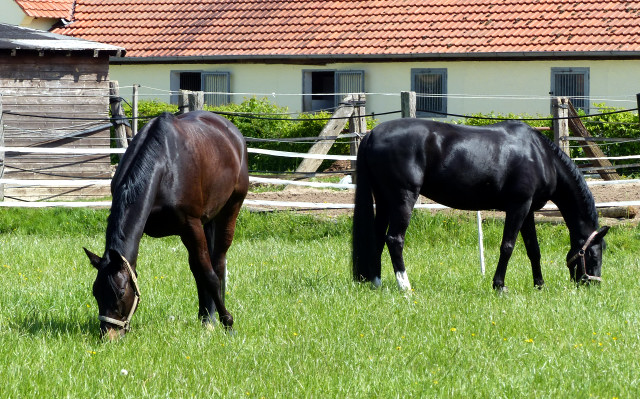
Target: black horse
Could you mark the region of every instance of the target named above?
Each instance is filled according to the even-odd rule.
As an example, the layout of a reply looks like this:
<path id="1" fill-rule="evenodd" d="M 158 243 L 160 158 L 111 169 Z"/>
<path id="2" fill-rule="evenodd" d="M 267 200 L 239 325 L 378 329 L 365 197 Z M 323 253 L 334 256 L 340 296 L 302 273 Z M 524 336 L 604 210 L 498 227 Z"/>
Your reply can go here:
<path id="1" fill-rule="evenodd" d="M 510 121 L 484 127 L 472 127 L 415 119 L 401 119 L 383 123 L 373 129 L 361 142 L 357 158 L 357 179 L 353 228 L 352 261 L 354 278 L 380 284 L 381 255 L 386 242 L 399 286 L 403 289 L 410 289 L 402 254 L 405 236 L 415 202 L 420 194 L 449 207 L 466 210 L 483 210 L 492 209 L 504 211 L 506 215 L 498 265 L 493 280 L 494 289 L 503 290 L 506 270 L 519 231 L 522 236 L 532 267 L 534 285 L 541 288 L 544 283 L 540 266 L 540 251 L 535 230 L 534 213 L 551 200 L 557 205 L 569 229 L 571 248 L 567 256 L 567 264 L 572 279 L 578 282 L 600 281 L 603 239 L 609 228 L 598 229 L 598 217 L 594 201 L 584 179 L 571 159 L 552 142 L 532 128 L 521 122 Z M 374 220 L 373 197 L 376 205 Z"/>
<path id="2" fill-rule="evenodd" d="M 198 111 L 176 116 L 166 113 L 151 120 L 133 140 L 122 158 L 111 184 L 113 199 L 107 225 L 105 250 L 102 258 L 84 249 L 98 273 L 92 289 L 98 304 L 101 334 L 113 338 L 124 335 L 139 301 L 140 293 L 136 277 L 136 265 L 141 237 L 145 233 L 154 238 L 178 234 L 188 251 L 190 268 L 196 282 L 199 300 L 199 315 L 204 323 L 211 322 L 210 318 L 217 310 L 221 324 L 230 329 L 234 320 L 224 305 L 224 297 L 226 270 L 226 253 L 232 242 L 237 218 L 249 186 L 246 143 L 240 131 L 227 120 L 211 113 Z"/>

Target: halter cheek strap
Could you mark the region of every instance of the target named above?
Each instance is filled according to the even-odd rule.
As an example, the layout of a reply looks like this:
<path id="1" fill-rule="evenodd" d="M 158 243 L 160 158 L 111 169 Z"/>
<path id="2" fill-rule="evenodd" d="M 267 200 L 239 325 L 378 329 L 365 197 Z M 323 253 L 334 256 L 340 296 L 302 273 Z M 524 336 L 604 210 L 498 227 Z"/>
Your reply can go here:
<path id="1" fill-rule="evenodd" d="M 602 281 L 601 277 L 589 275 L 586 271 L 586 261 L 585 257 L 586 251 L 598 233 L 598 231 L 593 231 L 590 235 L 585 242 L 578 252 L 571 257 L 571 258 L 567 260 L 567 267 L 571 268 L 571 264 L 580 258 L 581 259 L 582 271 L 583 275 L 581 276 L 581 280 L 592 281 Z M 577 279 L 577 267 L 576 269 L 576 281 Z"/>
<path id="2" fill-rule="evenodd" d="M 122 255 L 122 259 L 128 270 L 133 286 L 135 295 L 133 304 L 127 317 L 124 321 L 108 317 L 103 315 L 99 315 L 98 318 L 99 320 L 119 327 L 124 329 L 125 331 L 129 331 L 130 327 L 130 322 L 133 315 L 137 307 L 140 300 L 140 292 L 136 276 L 131 266 L 127 260 Z"/>

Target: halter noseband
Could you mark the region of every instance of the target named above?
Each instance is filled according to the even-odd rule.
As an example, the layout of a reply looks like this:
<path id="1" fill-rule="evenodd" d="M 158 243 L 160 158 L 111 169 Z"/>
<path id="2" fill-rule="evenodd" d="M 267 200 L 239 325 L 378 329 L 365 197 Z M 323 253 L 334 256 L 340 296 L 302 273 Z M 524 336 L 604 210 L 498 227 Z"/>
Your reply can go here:
<path id="1" fill-rule="evenodd" d="M 571 268 L 571 264 L 579 258 L 581 259 L 582 271 L 582 275 L 580 279 L 581 282 L 597 281 L 600 282 L 602 281 L 601 277 L 593 276 L 588 274 L 586 270 L 586 262 L 585 257 L 586 251 L 598 233 L 599 232 L 594 230 L 583 245 L 576 254 L 574 254 L 571 258 L 567 260 L 567 267 Z M 576 265 L 576 271 L 575 275 L 577 282 L 578 269 Z"/>
<path id="2" fill-rule="evenodd" d="M 140 292 L 136 276 L 131 266 L 127 260 L 121 255 L 123 261 L 126 266 L 129 273 L 133 285 L 135 297 L 134 298 L 134 302 L 128 315 L 126 319 L 123 321 L 101 315 L 97 316 L 99 320 L 119 327 L 124 329 L 125 331 L 129 331 L 130 327 L 130 322 L 133 315 L 137 307 L 140 300 Z"/>

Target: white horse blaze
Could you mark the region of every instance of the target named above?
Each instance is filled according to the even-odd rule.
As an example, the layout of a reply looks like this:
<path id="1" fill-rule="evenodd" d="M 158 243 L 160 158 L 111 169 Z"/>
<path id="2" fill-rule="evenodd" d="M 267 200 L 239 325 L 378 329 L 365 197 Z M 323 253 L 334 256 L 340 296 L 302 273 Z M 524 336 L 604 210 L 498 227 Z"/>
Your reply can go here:
<path id="1" fill-rule="evenodd" d="M 408 278 L 406 271 L 402 271 L 402 272 L 399 271 L 395 273 L 395 274 L 399 289 L 403 291 L 410 291 L 411 289 L 411 285 Z"/>

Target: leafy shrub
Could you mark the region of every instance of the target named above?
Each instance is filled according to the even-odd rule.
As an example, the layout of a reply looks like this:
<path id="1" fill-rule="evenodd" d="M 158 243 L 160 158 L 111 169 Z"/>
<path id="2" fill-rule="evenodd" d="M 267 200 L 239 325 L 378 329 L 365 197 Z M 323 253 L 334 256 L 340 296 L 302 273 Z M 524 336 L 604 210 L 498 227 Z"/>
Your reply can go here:
<path id="1" fill-rule="evenodd" d="M 216 107 L 205 106 L 205 110 L 217 113 L 233 122 L 248 140 L 250 147 L 274 150 L 304 153 L 308 152 L 315 141 L 311 139 L 297 142 L 278 141 L 278 139 L 309 138 L 317 137 L 332 116 L 328 112 L 322 112 L 292 116 L 287 107 L 281 107 L 270 102 L 268 98 L 261 98 L 251 97 L 238 104 L 234 103 Z M 253 171 L 273 172 L 277 173 L 295 170 L 303 158 L 278 157 L 261 154 L 249 154 L 249 168 Z M 154 100 L 143 100 L 138 102 L 138 126 L 139 130 L 152 118 L 164 112 L 178 113 L 178 106 Z M 334 144 L 328 154 L 335 155 L 348 155 L 350 151 L 349 139 L 342 139 Z M 131 117 L 132 113 L 131 106 L 125 102 L 123 106 L 126 116 Z M 377 122 L 371 118 L 367 118 L 367 125 L 370 130 Z M 326 161 L 321 165 L 320 170 L 329 166 L 334 161 Z M 255 138 L 274 141 L 250 141 Z"/>

